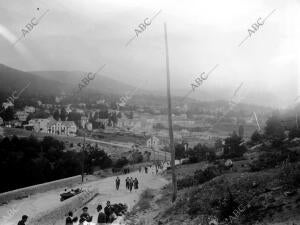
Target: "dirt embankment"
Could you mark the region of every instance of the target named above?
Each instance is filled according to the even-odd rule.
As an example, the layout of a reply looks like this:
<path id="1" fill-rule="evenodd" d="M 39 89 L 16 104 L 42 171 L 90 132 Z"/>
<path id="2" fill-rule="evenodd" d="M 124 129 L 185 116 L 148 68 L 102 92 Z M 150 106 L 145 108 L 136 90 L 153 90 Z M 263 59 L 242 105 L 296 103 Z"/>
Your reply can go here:
<path id="1" fill-rule="evenodd" d="M 284 185 L 280 173 L 280 168 L 252 173 L 245 172 L 241 173 L 226 173 L 200 185 L 195 185 L 178 191 L 177 199 L 174 205 L 171 201 L 172 195 L 172 185 L 167 185 L 160 190 L 149 189 L 143 193 L 144 199 L 140 200 L 132 212 L 127 218 L 126 224 L 148 225 L 209 225 L 209 221 L 215 220 L 219 225 L 227 221 L 234 225 L 300 225 L 300 190 Z M 200 165 L 192 164 L 177 167 L 177 175 L 182 178 L 196 170 Z M 221 215 L 223 222 L 217 222 Z M 166 177 L 171 177 L 168 172 Z M 231 214 L 234 210 L 235 214 Z"/>

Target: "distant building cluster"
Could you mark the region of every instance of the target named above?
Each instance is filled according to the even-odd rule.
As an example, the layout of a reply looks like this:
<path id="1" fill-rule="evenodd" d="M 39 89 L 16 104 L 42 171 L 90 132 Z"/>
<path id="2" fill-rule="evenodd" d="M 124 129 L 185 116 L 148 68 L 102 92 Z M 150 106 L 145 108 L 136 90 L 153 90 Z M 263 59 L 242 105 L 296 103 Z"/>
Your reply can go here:
<path id="1" fill-rule="evenodd" d="M 77 128 L 76 124 L 72 121 L 56 121 L 56 120 L 52 118 L 48 118 L 46 119 L 31 119 L 28 123 L 28 125 L 24 125 L 25 129 L 29 130 L 33 130 L 36 132 L 52 134 L 58 135 L 75 136 L 76 136 Z"/>

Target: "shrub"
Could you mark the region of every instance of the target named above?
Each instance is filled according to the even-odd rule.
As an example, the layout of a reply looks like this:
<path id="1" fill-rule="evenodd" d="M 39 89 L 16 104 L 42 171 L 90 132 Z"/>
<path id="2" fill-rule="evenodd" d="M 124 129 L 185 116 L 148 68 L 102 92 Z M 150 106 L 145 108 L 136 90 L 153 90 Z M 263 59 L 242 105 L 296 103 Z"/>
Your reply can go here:
<path id="1" fill-rule="evenodd" d="M 134 151 L 131 155 L 133 164 L 134 163 L 138 163 L 143 162 L 143 156 L 141 152 L 139 151 Z"/>
<path id="2" fill-rule="evenodd" d="M 185 148 L 183 144 L 176 144 L 175 147 L 175 159 L 180 159 L 185 158 Z"/>
<path id="3" fill-rule="evenodd" d="M 300 163 L 293 164 L 289 163 L 282 169 L 282 170 L 280 174 L 281 180 L 282 178 L 282 183 L 289 185 L 289 186 L 298 187 L 300 186 Z"/>
<path id="4" fill-rule="evenodd" d="M 199 143 L 192 149 L 188 149 L 187 154 L 186 154 L 189 159 L 190 163 L 194 163 L 199 162 L 205 160 L 214 161 L 216 158 L 215 152 L 211 149 L 204 145 L 202 145 Z"/>
<path id="5" fill-rule="evenodd" d="M 183 178 L 178 180 L 177 185 L 178 190 L 185 188 L 190 187 L 194 185 L 194 176 L 187 176 Z"/>
<path id="6" fill-rule="evenodd" d="M 119 159 L 115 162 L 114 167 L 115 168 L 120 168 L 128 164 L 129 162 L 127 158 L 125 157 L 123 157 Z"/>
<path id="7" fill-rule="evenodd" d="M 217 176 L 221 175 L 221 174 L 220 170 L 216 167 L 214 166 L 213 166 L 206 168 L 204 171 L 200 170 L 195 171 L 193 176 L 188 176 L 182 179 L 178 180 L 177 185 L 177 186 L 179 190 L 185 188 L 204 183 L 212 179 Z"/>
<path id="8" fill-rule="evenodd" d="M 292 162 L 296 161 L 299 157 L 299 155 L 295 152 L 290 151 L 285 149 L 281 149 L 283 150 L 272 152 L 267 152 L 260 155 L 258 160 L 256 160 L 250 164 L 250 171 L 254 172 L 255 171 L 259 171 L 264 169 L 273 168 L 278 165 L 282 164 L 283 161 L 288 160 Z"/>
<path id="9" fill-rule="evenodd" d="M 289 139 L 292 139 L 298 137 L 299 139 L 300 135 L 300 129 L 295 127 L 291 129 L 289 133 Z"/>
<path id="10" fill-rule="evenodd" d="M 235 200 L 232 194 L 228 188 L 228 196 L 227 196 L 220 201 L 219 208 L 219 220 L 223 221 L 224 220 L 231 217 L 228 216 L 231 216 L 233 212 L 239 205 Z"/>
<path id="11" fill-rule="evenodd" d="M 251 141 L 254 143 L 261 142 L 263 138 L 263 136 L 264 135 L 260 134 L 256 129 L 251 136 Z"/>

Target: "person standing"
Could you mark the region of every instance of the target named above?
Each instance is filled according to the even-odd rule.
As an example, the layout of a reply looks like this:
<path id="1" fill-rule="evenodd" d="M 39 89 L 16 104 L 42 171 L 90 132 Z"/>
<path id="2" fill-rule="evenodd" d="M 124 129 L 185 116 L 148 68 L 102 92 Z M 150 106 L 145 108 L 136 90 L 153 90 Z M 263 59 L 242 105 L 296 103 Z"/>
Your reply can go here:
<path id="1" fill-rule="evenodd" d="M 27 215 L 23 215 L 22 218 L 18 223 L 18 225 L 25 225 L 26 221 L 27 223 L 28 216 Z"/>
<path id="2" fill-rule="evenodd" d="M 129 177 L 127 177 L 125 181 L 126 183 L 126 189 L 129 189 Z"/>
<path id="3" fill-rule="evenodd" d="M 131 193 L 133 186 L 133 178 L 131 177 L 129 181 L 129 189 Z"/>
<path id="4" fill-rule="evenodd" d="M 104 209 L 104 212 L 106 216 L 106 223 L 109 223 L 111 212 L 112 214 L 112 208 L 110 204 L 110 201 L 107 201 L 106 206 Z"/>
<path id="5" fill-rule="evenodd" d="M 97 207 L 97 212 L 99 213 L 98 216 L 97 221 L 97 225 L 105 225 L 106 223 L 106 214 L 103 212 L 101 212 L 102 208 L 102 205 L 99 204 Z"/>
<path id="6" fill-rule="evenodd" d="M 138 188 L 138 179 L 136 177 L 134 181 L 134 187 L 136 191 Z"/>
<path id="7" fill-rule="evenodd" d="M 115 181 L 116 185 L 116 190 L 119 190 L 120 182 L 120 178 L 118 176 Z"/>

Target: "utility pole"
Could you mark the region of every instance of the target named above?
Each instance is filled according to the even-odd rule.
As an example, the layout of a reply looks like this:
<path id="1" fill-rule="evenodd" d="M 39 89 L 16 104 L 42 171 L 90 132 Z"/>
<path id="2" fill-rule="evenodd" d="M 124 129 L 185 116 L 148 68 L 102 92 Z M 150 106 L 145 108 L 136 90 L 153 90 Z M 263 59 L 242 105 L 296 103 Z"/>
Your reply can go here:
<path id="1" fill-rule="evenodd" d="M 166 148 L 165 151 L 165 163 L 167 161 L 166 154 Z"/>
<path id="2" fill-rule="evenodd" d="M 173 203 L 176 199 L 177 195 L 177 184 L 175 170 L 175 154 L 174 143 L 173 130 L 172 123 L 171 102 L 170 85 L 170 81 L 169 62 L 168 48 L 167 31 L 167 26 L 165 22 L 164 24 L 165 40 L 166 59 L 166 63 L 167 83 L 167 91 L 168 111 L 168 115 L 169 131 L 170 143 L 171 157 L 172 177 L 173 192 L 172 201 Z"/>
<path id="3" fill-rule="evenodd" d="M 255 112 L 253 112 L 258 128 L 258 132 L 259 131 L 261 130 L 257 117 Z"/>
<path id="4" fill-rule="evenodd" d="M 85 154 L 84 156 L 85 152 L 85 135 L 86 135 L 84 131 L 83 147 L 82 148 L 82 162 L 81 166 L 82 165 L 81 172 L 82 180 L 82 184 L 84 181 L 84 168 Z"/>

